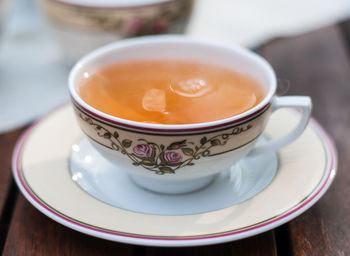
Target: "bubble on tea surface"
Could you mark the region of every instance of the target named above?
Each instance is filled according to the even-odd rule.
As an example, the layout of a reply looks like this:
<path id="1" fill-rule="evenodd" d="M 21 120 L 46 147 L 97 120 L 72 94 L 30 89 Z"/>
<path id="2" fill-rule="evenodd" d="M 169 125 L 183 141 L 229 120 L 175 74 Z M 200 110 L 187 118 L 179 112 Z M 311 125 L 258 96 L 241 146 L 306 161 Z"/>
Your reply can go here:
<path id="1" fill-rule="evenodd" d="M 142 105 L 144 109 L 148 111 L 152 111 L 165 112 L 166 104 L 166 100 L 165 93 L 163 90 L 155 89 L 149 89 L 145 94 L 142 100 Z"/>
<path id="2" fill-rule="evenodd" d="M 195 78 L 197 79 L 190 79 L 176 83 L 170 85 L 170 89 L 174 92 L 182 96 L 187 97 L 197 97 L 201 96 L 210 91 L 211 87 L 205 80 L 199 79 Z"/>

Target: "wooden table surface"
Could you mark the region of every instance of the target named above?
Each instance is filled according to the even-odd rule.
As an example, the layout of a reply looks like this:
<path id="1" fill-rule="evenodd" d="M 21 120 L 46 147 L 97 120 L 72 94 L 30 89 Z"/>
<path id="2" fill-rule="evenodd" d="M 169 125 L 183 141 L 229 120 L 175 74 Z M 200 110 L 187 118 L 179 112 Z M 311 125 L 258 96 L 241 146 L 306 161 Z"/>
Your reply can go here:
<path id="1" fill-rule="evenodd" d="M 278 78 L 290 80 L 290 87 L 287 94 L 294 95 L 311 95 L 314 105 L 313 116 L 318 120 L 334 139 L 338 150 L 339 164 L 337 177 L 327 193 L 310 209 L 300 216 L 288 223 L 275 229 L 253 237 L 238 241 L 217 245 L 187 248 L 161 248 L 130 245 L 107 241 L 89 236 L 67 228 L 55 222 L 39 212 L 20 194 L 11 176 L 11 157 L 14 144 L 24 128 L 0 134 L 0 250 L 3 255 L 134 255 L 275 255 L 338 255 L 343 256 L 350 255 L 350 137 L 348 133 L 350 125 L 350 22 L 343 23 L 291 38 L 281 38 L 272 41 L 259 48 L 258 52 L 268 60 L 276 70 Z"/>

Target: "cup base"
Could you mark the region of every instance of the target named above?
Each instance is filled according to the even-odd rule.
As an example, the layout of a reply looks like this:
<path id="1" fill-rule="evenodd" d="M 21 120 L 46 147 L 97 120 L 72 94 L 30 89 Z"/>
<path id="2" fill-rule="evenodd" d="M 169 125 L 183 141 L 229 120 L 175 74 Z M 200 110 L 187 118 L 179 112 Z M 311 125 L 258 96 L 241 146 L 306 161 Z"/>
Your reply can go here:
<path id="1" fill-rule="evenodd" d="M 204 188 L 210 184 L 214 179 L 218 175 L 214 175 L 208 176 L 190 180 L 162 180 L 162 182 L 158 182 L 160 181 L 156 179 L 147 178 L 147 177 L 133 175 L 129 175 L 129 178 L 137 185 L 149 191 L 164 194 L 184 194 L 192 192 L 197 191 Z"/>

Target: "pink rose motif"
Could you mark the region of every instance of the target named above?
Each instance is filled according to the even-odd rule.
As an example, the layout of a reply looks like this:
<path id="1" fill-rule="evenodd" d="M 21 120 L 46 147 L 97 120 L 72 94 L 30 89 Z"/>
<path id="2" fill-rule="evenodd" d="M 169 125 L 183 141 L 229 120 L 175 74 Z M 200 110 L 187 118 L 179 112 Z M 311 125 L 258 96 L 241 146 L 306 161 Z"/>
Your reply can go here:
<path id="1" fill-rule="evenodd" d="M 143 26 L 143 21 L 141 19 L 137 18 L 134 19 L 129 21 L 126 26 L 127 33 L 130 35 L 134 35 L 139 33 L 141 30 Z"/>
<path id="2" fill-rule="evenodd" d="M 166 32 L 168 26 L 167 22 L 163 19 L 159 19 L 155 21 L 152 27 L 153 33 L 160 34 Z"/>
<path id="3" fill-rule="evenodd" d="M 151 146 L 147 144 L 139 144 L 133 147 L 133 153 L 138 156 L 141 157 L 151 157 L 152 155 L 153 150 Z"/>
<path id="4" fill-rule="evenodd" d="M 181 162 L 182 158 L 182 155 L 176 152 L 172 151 L 168 151 L 164 153 L 164 158 L 167 162 L 171 164 L 175 164 Z"/>

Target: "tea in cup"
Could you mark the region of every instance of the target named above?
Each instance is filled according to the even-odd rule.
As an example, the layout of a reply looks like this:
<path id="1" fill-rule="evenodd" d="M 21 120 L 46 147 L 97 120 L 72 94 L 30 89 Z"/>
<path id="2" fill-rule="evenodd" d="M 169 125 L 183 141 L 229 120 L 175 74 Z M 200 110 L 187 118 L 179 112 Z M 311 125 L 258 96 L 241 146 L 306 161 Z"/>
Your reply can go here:
<path id="1" fill-rule="evenodd" d="M 144 188 L 152 191 L 169 194 L 190 192 L 201 188 L 210 183 L 217 174 L 225 170 L 250 153 L 255 154 L 276 150 L 296 139 L 304 130 L 309 120 L 311 109 L 311 99 L 306 96 L 275 96 L 276 86 L 276 77 L 272 68 L 265 60 L 253 52 L 239 47 L 192 39 L 182 36 L 150 36 L 121 41 L 101 48 L 87 55 L 74 66 L 69 76 L 69 88 L 78 123 L 94 147 L 103 156 L 128 173 L 134 182 Z M 263 132 L 270 116 L 271 111 L 283 107 L 299 108 L 303 115 L 298 125 L 284 137 L 255 146 L 258 139 Z"/>
<path id="2" fill-rule="evenodd" d="M 183 60 L 168 60 L 137 60 L 115 63 L 102 68 L 84 78 L 78 87 L 78 93 L 83 101 L 94 108 L 109 115 L 132 121 L 159 124 L 191 124 L 208 122 L 228 118 L 243 113 L 258 104 L 264 97 L 263 87 L 256 81 L 248 76 L 238 73 L 233 70 L 222 67 L 201 62 L 191 62 Z"/>

